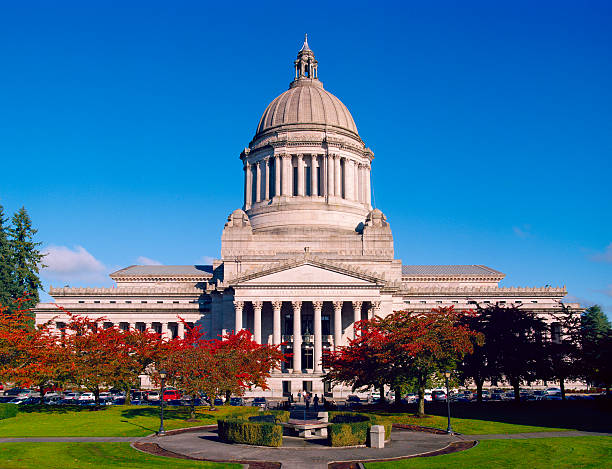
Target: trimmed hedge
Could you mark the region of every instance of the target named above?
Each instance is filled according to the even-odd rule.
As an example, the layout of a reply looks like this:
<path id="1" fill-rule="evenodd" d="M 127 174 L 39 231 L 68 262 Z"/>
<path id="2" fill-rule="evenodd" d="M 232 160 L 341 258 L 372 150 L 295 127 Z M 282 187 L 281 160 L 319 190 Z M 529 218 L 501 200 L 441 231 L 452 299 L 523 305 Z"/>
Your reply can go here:
<path id="1" fill-rule="evenodd" d="M 367 444 L 369 441 L 369 432 L 372 425 L 384 425 L 385 429 L 385 439 L 389 438 L 391 433 L 392 423 L 378 417 L 366 414 L 346 413 L 337 413 L 331 418 L 328 430 L 328 442 L 332 447 L 345 446 L 354 446 Z"/>
<path id="2" fill-rule="evenodd" d="M 14 404 L 11 404 L 3 403 L 1 404 L 0 405 L 0 420 L 14 417 L 17 415 L 18 411 L 18 406 Z"/>
<path id="3" fill-rule="evenodd" d="M 269 411 L 267 412 L 261 412 L 257 415 L 234 415 L 217 421 L 218 425 L 218 433 L 220 440 L 229 443 L 238 443 L 262 446 L 278 447 L 282 445 L 283 427 L 276 422 L 287 422 L 289 418 L 289 411 Z"/>

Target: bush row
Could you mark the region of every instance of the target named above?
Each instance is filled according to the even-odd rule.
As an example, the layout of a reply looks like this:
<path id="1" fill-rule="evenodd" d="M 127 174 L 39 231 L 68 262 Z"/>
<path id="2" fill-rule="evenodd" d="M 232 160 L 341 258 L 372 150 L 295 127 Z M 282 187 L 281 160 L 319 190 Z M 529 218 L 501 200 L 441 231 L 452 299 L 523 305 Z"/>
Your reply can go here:
<path id="1" fill-rule="evenodd" d="M 332 447 L 345 446 L 352 446 L 369 444 L 369 433 L 372 425 L 383 425 L 385 428 L 385 439 L 389 439 L 391 433 L 392 423 L 379 417 L 365 414 L 343 413 L 338 413 L 332 416 L 328 430 L 328 442 Z"/>
<path id="2" fill-rule="evenodd" d="M 18 406 L 14 404 L 9 404 L 4 403 L 0 404 L 0 420 L 9 418 L 14 417 L 17 415 L 18 411 Z"/>
<path id="3" fill-rule="evenodd" d="M 289 411 L 267 411 L 254 416 L 242 415 L 233 415 L 217 421 L 218 425 L 218 434 L 221 441 L 232 443 L 238 443 L 254 445 L 278 447 L 282 445 L 283 427 L 277 424 L 279 422 L 287 422 L 289 418 Z"/>

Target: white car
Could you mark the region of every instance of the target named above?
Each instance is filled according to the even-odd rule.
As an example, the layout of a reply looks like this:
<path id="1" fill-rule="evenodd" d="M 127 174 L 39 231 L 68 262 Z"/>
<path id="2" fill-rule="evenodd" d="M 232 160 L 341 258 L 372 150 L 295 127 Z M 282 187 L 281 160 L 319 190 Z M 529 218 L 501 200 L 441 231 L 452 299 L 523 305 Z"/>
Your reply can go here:
<path id="1" fill-rule="evenodd" d="M 102 399 L 110 399 L 111 397 L 111 393 L 109 392 L 102 392 L 99 394 L 99 398 Z"/>
<path id="2" fill-rule="evenodd" d="M 80 395 L 80 393 L 72 392 L 68 392 L 70 393 L 65 393 L 64 398 L 65 401 L 75 401 L 79 399 Z"/>
<path id="3" fill-rule="evenodd" d="M 30 398 L 28 397 L 17 397 L 8 402 L 10 404 L 18 404 L 16 405 L 22 404 L 27 400 Z"/>
<path id="4" fill-rule="evenodd" d="M 91 401 L 95 400 L 95 398 L 94 393 L 88 392 L 81 394 L 78 399 L 80 401 Z"/>
<path id="5" fill-rule="evenodd" d="M 151 391 L 147 393 L 147 400 L 150 401 L 156 401 L 160 399 L 160 393 L 156 391 Z"/>
<path id="6" fill-rule="evenodd" d="M 433 399 L 431 391 L 430 393 L 425 392 L 424 397 L 425 402 L 431 402 Z"/>
<path id="7" fill-rule="evenodd" d="M 546 393 L 549 395 L 561 395 L 561 389 L 558 387 L 551 387 L 546 390 Z"/>

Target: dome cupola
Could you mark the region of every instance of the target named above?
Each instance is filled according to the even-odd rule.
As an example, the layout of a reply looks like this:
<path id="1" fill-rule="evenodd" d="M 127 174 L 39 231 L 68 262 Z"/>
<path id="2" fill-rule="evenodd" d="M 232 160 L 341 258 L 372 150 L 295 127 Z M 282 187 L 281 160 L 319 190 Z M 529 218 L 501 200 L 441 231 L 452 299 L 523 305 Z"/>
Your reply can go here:
<path id="1" fill-rule="evenodd" d="M 294 63 L 294 78 L 288 89 L 269 104 L 260 119 L 254 138 L 241 154 L 245 172 L 244 195 L 244 211 L 248 216 L 253 230 L 301 230 L 314 227 L 355 231 L 362 225 L 371 209 L 370 171 L 373 154 L 364 144 L 358 134 L 356 125 L 348 109 L 336 96 L 325 90 L 318 74 L 318 63 L 306 37 Z"/>

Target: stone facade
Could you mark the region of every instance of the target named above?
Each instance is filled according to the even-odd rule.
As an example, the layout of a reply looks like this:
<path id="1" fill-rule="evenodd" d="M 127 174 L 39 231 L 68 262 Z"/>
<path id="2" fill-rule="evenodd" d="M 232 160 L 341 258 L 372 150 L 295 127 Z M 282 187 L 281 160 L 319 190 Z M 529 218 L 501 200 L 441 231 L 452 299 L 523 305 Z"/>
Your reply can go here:
<path id="1" fill-rule="evenodd" d="M 185 333 L 178 317 L 202 325 L 212 339 L 225 331 L 247 328 L 260 343 L 282 344 L 294 359 L 270 378 L 271 391 L 253 390 L 257 394 L 278 397 L 304 389 L 320 394 L 343 395 L 348 390 L 323 388 L 322 351 L 344 345 L 353 335 L 353 322 L 376 315 L 384 316 L 400 309 L 428 312 L 437 307 L 475 308 L 475 304 L 523 304 L 545 316 L 560 310 L 559 302 L 567 294 L 565 288 L 499 288 L 503 273 L 481 265 L 416 266 L 404 264 L 394 256 L 394 243 L 390 225 L 382 211 L 372 208 L 370 176 L 374 154 L 363 144 L 352 116 L 340 100 L 325 90 L 318 78 L 318 63 L 306 40 L 294 63 L 295 77 L 289 88 L 266 108 L 252 141 L 241 154 L 244 174 L 244 199 L 242 209 L 236 209 L 227 218 L 221 240 L 221 257 L 210 266 L 131 266 L 111 274 L 117 288 L 51 288 L 49 293 L 62 306 L 74 313 L 106 317 L 109 323 L 127 327 L 151 328 L 170 338 Z M 37 322 L 64 322 L 53 303 L 41 303 L 36 308 Z"/>

